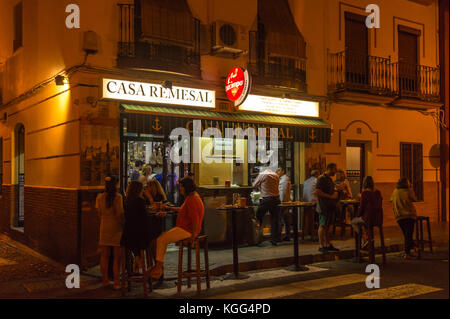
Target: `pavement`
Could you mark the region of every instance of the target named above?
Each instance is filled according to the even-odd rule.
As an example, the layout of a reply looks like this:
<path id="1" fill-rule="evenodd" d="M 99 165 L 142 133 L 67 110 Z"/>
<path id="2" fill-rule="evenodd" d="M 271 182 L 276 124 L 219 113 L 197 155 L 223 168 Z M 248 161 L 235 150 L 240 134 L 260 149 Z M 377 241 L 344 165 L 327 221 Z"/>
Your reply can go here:
<path id="1" fill-rule="evenodd" d="M 302 274 L 284 268 L 293 264 L 293 246 L 292 242 L 273 247 L 269 243 L 264 247 L 239 247 L 239 253 L 240 271 L 249 274 L 251 278 L 244 280 L 223 280 L 224 275 L 232 271 L 232 249 L 209 249 L 210 266 L 212 277 L 212 290 L 216 295 L 221 291 L 247 285 L 256 285 L 260 288 L 263 281 L 273 284 L 269 281 L 287 278 L 318 275 L 320 273 L 332 273 L 330 269 L 338 269 L 345 270 L 349 267 L 356 267 L 361 274 L 361 265 L 352 263 L 348 261 L 354 255 L 354 239 L 347 234 L 347 238 L 341 239 L 339 235 L 332 243 L 342 250 L 338 253 L 322 255 L 317 251 L 318 247 L 317 243 L 306 241 L 300 244 L 299 250 L 301 263 L 307 265 L 310 270 Z M 0 235 L 0 298 L 120 298 L 120 293 L 100 286 L 100 272 L 97 266 L 81 274 L 81 289 L 67 289 L 65 285 L 66 275 L 64 266 L 58 264 L 22 245 Z M 150 298 L 176 298 L 175 280 L 178 257 L 177 247 L 173 247 L 167 252 L 165 267 L 165 282 L 156 287 Z M 385 242 L 389 252 L 388 263 L 393 259 L 395 264 L 397 258 L 399 262 L 403 261 L 398 257 L 398 253 L 403 247 L 403 239 L 399 227 L 384 227 Z M 432 223 L 432 231 L 434 248 L 440 247 L 446 249 L 448 262 L 448 223 Z M 135 284 L 125 298 L 142 298 L 142 286 Z M 183 298 L 196 298 L 194 286 L 190 289 L 183 288 Z M 378 236 L 375 230 L 375 244 L 378 244 Z M 327 263 L 331 263 L 337 266 L 323 266 Z M 446 275 L 448 279 L 448 263 Z M 211 296 L 209 292 L 203 296 Z M 380 261 L 379 255 L 376 261 Z"/>

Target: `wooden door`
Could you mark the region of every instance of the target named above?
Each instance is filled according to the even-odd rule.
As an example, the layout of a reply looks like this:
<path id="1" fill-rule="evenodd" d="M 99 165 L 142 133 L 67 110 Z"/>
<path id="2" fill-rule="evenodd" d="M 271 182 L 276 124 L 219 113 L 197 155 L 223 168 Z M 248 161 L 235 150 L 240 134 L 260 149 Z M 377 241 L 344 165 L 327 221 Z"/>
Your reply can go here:
<path id="1" fill-rule="evenodd" d="M 399 81 L 399 85 L 400 93 L 408 95 L 416 95 L 418 88 L 418 33 L 413 30 L 408 30 L 404 27 L 400 28 L 399 25 L 398 37 L 398 41 Z"/>
<path id="2" fill-rule="evenodd" d="M 365 23 L 365 17 L 348 12 L 345 12 L 345 34 L 346 56 L 345 60 L 346 64 L 346 82 L 356 88 L 364 88 L 368 83 L 368 32 Z"/>

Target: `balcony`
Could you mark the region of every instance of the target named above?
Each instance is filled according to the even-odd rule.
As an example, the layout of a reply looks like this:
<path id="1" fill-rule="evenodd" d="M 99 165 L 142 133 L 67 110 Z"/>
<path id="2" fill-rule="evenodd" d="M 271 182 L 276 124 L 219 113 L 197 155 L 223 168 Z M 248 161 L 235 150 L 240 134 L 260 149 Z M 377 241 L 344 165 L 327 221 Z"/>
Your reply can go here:
<path id="1" fill-rule="evenodd" d="M 329 93 L 340 99 L 361 102 L 380 104 L 394 104 L 399 106 L 423 108 L 434 107 L 440 100 L 439 68 L 417 65 L 411 65 L 403 63 L 393 63 L 390 59 L 381 57 L 360 54 L 347 51 L 337 53 L 328 55 L 328 89 Z"/>
<path id="2" fill-rule="evenodd" d="M 148 32 L 144 29 L 152 23 L 142 24 L 143 19 L 150 18 L 141 14 L 135 14 L 142 9 L 130 4 L 119 4 L 120 18 L 120 39 L 118 46 L 117 66 L 120 68 L 126 68 L 165 71 L 185 74 L 200 78 L 200 39 L 199 34 L 200 22 L 192 17 L 187 23 L 189 32 L 171 27 L 165 28 L 159 24 L 158 35 L 153 29 Z M 161 22 L 163 21 L 162 16 L 163 12 L 152 12 L 153 15 L 159 16 Z M 182 33 L 180 37 L 172 36 L 178 31 Z M 188 33 L 188 39 L 185 38 Z"/>
<path id="3" fill-rule="evenodd" d="M 259 39 L 259 35 L 257 31 L 250 32 L 249 45 L 249 54 L 248 69 L 252 76 L 253 83 L 257 85 L 296 89 L 301 92 L 306 92 L 307 87 L 306 82 L 306 59 L 294 56 L 295 55 L 284 55 L 267 52 L 266 48 L 274 47 L 274 44 L 270 45 L 264 40 Z"/>

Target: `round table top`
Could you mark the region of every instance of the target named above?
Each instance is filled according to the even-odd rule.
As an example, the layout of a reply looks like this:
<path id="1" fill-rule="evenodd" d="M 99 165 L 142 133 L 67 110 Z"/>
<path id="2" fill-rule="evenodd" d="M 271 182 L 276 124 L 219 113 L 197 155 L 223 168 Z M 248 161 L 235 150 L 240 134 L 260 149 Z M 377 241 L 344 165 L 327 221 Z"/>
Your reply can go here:
<path id="1" fill-rule="evenodd" d="M 250 208 L 253 206 L 236 206 L 230 205 L 226 205 L 218 208 L 215 209 L 220 210 L 241 210 Z"/>
<path id="2" fill-rule="evenodd" d="M 311 202 L 305 202 L 297 201 L 295 202 L 283 202 L 278 206 L 281 207 L 311 207 L 315 206 L 315 204 Z"/>
<path id="3" fill-rule="evenodd" d="M 352 199 L 348 199 L 350 200 L 341 200 L 339 201 L 343 204 L 360 204 L 360 201 L 358 200 Z"/>

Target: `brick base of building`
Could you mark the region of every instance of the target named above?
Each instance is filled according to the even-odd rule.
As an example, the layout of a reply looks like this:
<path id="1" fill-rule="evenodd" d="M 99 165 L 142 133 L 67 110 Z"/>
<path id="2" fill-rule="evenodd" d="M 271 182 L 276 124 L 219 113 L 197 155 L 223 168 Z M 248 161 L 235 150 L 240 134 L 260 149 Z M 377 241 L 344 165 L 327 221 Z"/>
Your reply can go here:
<path id="1" fill-rule="evenodd" d="M 4 186 L 0 195 L 0 231 L 6 234 L 12 238 L 25 244 L 39 252 L 63 264 L 77 264 L 83 267 L 91 266 L 98 263 L 98 247 L 99 217 L 95 209 L 95 199 L 98 192 L 94 192 L 51 188 L 25 187 L 24 194 L 24 226 L 22 230 L 11 227 L 11 217 L 13 213 L 14 201 L 14 186 Z"/>

